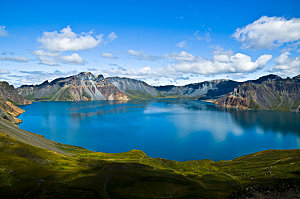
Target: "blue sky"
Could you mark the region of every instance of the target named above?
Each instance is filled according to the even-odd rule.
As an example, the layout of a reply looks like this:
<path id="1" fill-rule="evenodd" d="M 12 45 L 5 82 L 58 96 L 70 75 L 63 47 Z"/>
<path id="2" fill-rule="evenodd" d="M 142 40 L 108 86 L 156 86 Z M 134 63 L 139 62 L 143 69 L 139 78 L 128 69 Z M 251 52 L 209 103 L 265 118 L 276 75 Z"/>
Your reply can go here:
<path id="1" fill-rule="evenodd" d="M 96 74 L 102 73 L 106 76 L 124 76 L 143 80 L 154 85 L 174 84 L 179 85 L 213 79 L 228 78 L 240 81 L 248 79 L 254 79 L 265 74 L 273 73 L 283 76 L 294 76 L 300 73 L 300 1 L 294 0 L 278 1 L 274 0 L 248 1 L 191 1 L 187 0 L 181 1 L 154 0 L 150 1 L 32 1 L 8 1 L 0 0 L 0 80 L 5 80 L 17 86 L 24 84 L 34 84 L 59 77 L 71 75 L 84 71 L 90 71 Z"/>

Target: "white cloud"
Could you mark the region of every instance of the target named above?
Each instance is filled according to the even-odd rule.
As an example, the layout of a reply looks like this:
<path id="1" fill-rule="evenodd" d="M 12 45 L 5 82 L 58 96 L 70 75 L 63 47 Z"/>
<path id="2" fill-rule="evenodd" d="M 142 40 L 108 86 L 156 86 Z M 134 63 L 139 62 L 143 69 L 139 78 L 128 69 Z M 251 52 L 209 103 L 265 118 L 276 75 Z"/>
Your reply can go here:
<path id="1" fill-rule="evenodd" d="M 193 61 L 195 58 L 196 57 L 191 54 L 184 51 L 179 52 L 181 53 L 175 53 L 167 54 L 166 53 L 165 58 L 170 59 L 184 61 Z"/>
<path id="2" fill-rule="evenodd" d="M 286 53 L 282 53 L 276 60 L 276 64 L 272 67 L 270 71 L 278 73 L 279 75 L 286 76 L 294 76 L 300 74 L 300 56 L 296 57 L 291 57 L 290 55 L 292 54 L 289 52 L 284 52 Z"/>
<path id="3" fill-rule="evenodd" d="M 77 51 L 90 49 L 94 48 L 99 45 L 102 40 L 102 35 L 98 35 L 94 36 L 93 37 L 92 32 L 80 34 L 75 34 L 77 33 L 73 32 L 69 25 L 67 27 L 58 32 L 57 31 L 51 32 L 44 32 L 41 38 L 38 38 L 38 42 L 42 43 L 42 47 L 50 51 Z"/>
<path id="4" fill-rule="evenodd" d="M 0 24 L 0 36 L 7 36 L 8 34 L 6 30 L 6 26 L 1 26 Z"/>
<path id="5" fill-rule="evenodd" d="M 47 65 L 54 66 L 58 65 L 55 59 L 51 57 L 44 56 L 40 56 L 39 59 L 41 64 Z"/>
<path id="6" fill-rule="evenodd" d="M 118 37 L 115 32 L 111 32 L 107 37 L 110 41 L 113 41 L 118 38 Z"/>
<path id="7" fill-rule="evenodd" d="M 187 42 L 186 41 L 182 41 L 177 44 L 175 45 L 178 47 L 183 48 L 187 46 Z"/>
<path id="8" fill-rule="evenodd" d="M 123 67 L 112 68 L 108 70 L 104 71 L 104 72 L 110 76 L 125 76 L 130 78 L 141 79 L 149 79 L 153 78 L 162 77 L 166 75 L 159 70 L 155 71 L 149 67 L 147 66 L 139 69 L 131 68 L 128 69 Z"/>
<path id="9" fill-rule="evenodd" d="M 246 73 L 253 72 L 257 70 L 262 69 L 272 57 L 271 55 L 263 55 L 259 57 L 256 61 L 252 61 L 250 56 L 241 53 L 237 53 L 231 56 L 223 54 L 214 55 L 213 59 L 206 59 L 198 57 L 193 61 L 183 61 L 179 62 L 174 65 L 169 67 L 168 70 L 173 71 L 173 73 L 179 72 L 183 73 L 196 74 L 206 75 L 213 74 L 238 73 Z"/>
<path id="10" fill-rule="evenodd" d="M 7 61 L 22 62 L 28 62 L 28 59 L 26 57 L 20 56 L 16 56 L 14 57 L 0 57 L 0 61 Z"/>
<path id="11" fill-rule="evenodd" d="M 61 61 L 65 62 L 63 63 L 72 64 L 83 64 L 84 62 L 83 58 L 78 54 L 76 53 L 71 54 L 73 55 L 63 56 L 60 57 Z"/>
<path id="12" fill-rule="evenodd" d="M 36 51 L 32 51 L 32 54 L 39 56 L 48 56 L 52 57 L 60 55 L 60 52 L 48 52 L 41 50 L 34 50 Z"/>
<path id="13" fill-rule="evenodd" d="M 6 74 L 10 74 L 11 73 L 7 70 L 0 70 L 0 75 Z"/>
<path id="14" fill-rule="evenodd" d="M 235 74 L 242 75 L 257 71 L 264 68 L 272 57 L 272 55 L 264 54 L 254 60 L 249 56 L 241 53 L 235 53 L 235 54 L 231 51 L 226 51 L 223 49 L 219 48 L 213 53 L 214 55 L 212 59 L 208 59 L 193 55 L 185 51 L 182 51 L 178 53 L 165 54 L 162 58 L 166 58 L 174 61 L 166 67 L 157 68 L 154 70 L 148 67 L 140 70 L 126 69 L 118 70 L 119 75 L 131 76 L 142 76 L 145 78 L 171 77 L 176 79 L 181 78 L 186 78 L 186 75 L 216 75 Z M 141 57 L 145 59 L 149 57 L 146 55 L 142 52 L 138 52 L 133 50 L 129 50 L 128 53 L 133 56 Z"/>
<path id="15" fill-rule="evenodd" d="M 300 19 L 298 18 L 287 19 L 283 17 L 270 17 L 264 16 L 259 19 L 248 25 L 242 28 L 238 28 L 233 35 L 238 41 L 242 43 L 242 48 L 255 48 L 253 49 L 261 48 L 265 48 L 278 47 L 290 42 L 297 42 L 300 38 Z"/>
<path id="16" fill-rule="evenodd" d="M 128 50 L 128 54 L 135 56 L 138 56 L 145 53 L 142 52 L 139 52 L 132 50 Z"/>
<path id="17" fill-rule="evenodd" d="M 39 84 L 45 81 L 46 80 L 50 81 L 54 79 L 62 77 L 67 76 L 73 75 L 78 73 L 78 71 L 72 71 L 64 72 L 57 70 L 56 70 L 52 72 L 48 71 L 49 72 L 41 71 L 30 71 L 26 70 L 28 71 L 19 71 L 20 74 L 21 72 L 21 79 L 20 77 L 16 77 L 16 79 L 12 78 L 11 80 L 14 84 L 14 85 L 18 86 L 26 84 L 28 85 L 35 84 Z"/>
<path id="18" fill-rule="evenodd" d="M 173 83 L 178 80 L 183 81 L 189 80 L 190 76 L 205 75 L 222 75 L 229 74 L 242 75 L 257 71 L 265 67 L 268 62 L 273 56 L 265 54 L 257 58 L 256 60 L 252 61 L 251 57 L 247 55 L 241 53 L 237 53 L 232 55 L 224 54 L 215 54 L 212 59 L 207 59 L 195 56 L 184 51 L 180 53 L 174 53 L 166 55 L 167 56 L 175 61 L 174 63 L 166 67 L 157 68 L 145 67 L 139 69 L 119 67 L 103 71 L 110 76 L 124 76 L 143 80 L 158 81 L 165 79 L 173 80 Z M 132 54 L 139 55 L 135 50 Z"/>
<path id="19" fill-rule="evenodd" d="M 111 58 L 112 59 L 117 58 L 111 53 L 102 53 L 101 56 L 107 58 Z"/>
<path id="20" fill-rule="evenodd" d="M 150 56 L 144 53 L 145 52 L 140 52 L 133 50 L 129 50 L 126 52 L 130 55 L 135 57 L 139 59 L 148 60 L 156 60 L 160 58 L 161 57 L 155 56 Z"/>
<path id="21" fill-rule="evenodd" d="M 58 56 L 62 54 L 59 52 L 49 52 L 41 50 L 37 50 L 32 52 L 33 54 L 37 55 L 39 60 L 40 60 L 40 64 L 42 64 L 52 66 L 57 66 L 59 61 L 60 62 L 61 62 L 69 64 L 83 64 L 84 62 L 83 58 L 78 54 L 76 53 L 71 54 L 73 55 L 60 56 Z"/>

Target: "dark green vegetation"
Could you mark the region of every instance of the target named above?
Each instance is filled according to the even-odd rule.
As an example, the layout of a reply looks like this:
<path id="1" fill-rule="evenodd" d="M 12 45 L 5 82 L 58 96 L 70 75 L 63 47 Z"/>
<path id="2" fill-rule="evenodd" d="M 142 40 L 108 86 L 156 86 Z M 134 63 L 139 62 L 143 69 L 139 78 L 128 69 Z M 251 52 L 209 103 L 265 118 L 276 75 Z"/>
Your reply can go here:
<path id="1" fill-rule="evenodd" d="M 231 161 L 223 161 L 201 160 L 181 162 L 149 157 L 142 151 L 134 150 L 124 153 L 116 153 L 112 154 L 88 151 L 82 148 L 56 143 L 45 139 L 40 136 L 19 129 L 8 122 L 1 119 L 0 126 L 0 198 L 226 198 L 250 195 L 258 192 L 265 195 L 272 193 L 280 194 L 292 189 L 294 192 L 300 188 L 300 150 L 271 150 L 240 157 Z"/>

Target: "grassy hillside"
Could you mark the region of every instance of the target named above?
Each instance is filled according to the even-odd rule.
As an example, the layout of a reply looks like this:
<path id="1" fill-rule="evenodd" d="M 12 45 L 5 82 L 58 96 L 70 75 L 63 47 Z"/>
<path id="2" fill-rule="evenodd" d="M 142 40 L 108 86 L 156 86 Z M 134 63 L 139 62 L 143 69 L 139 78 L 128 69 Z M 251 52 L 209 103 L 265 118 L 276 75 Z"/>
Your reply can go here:
<path id="1" fill-rule="evenodd" d="M 82 148 L 56 143 L 45 139 L 38 135 L 32 134 L 37 142 L 43 142 L 42 148 L 25 143 L 18 138 L 21 133 L 12 134 L 12 130 L 0 122 L 0 198 L 226 198 L 230 197 L 235 198 L 239 195 L 251 195 L 257 192 L 265 194 L 285 192 L 290 189 L 295 190 L 300 187 L 300 150 L 273 150 L 261 152 L 245 156 L 229 161 L 223 161 L 215 162 L 211 160 L 203 160 L 180 162 L 148 157 L 143 151 L 135 150 L 124 153 L 109 153 L 93 152 Z M 55 150 L 46 149 L 48 145 L 55 148 Z M 32 133 L 24 131 L 28 135 Z"/>

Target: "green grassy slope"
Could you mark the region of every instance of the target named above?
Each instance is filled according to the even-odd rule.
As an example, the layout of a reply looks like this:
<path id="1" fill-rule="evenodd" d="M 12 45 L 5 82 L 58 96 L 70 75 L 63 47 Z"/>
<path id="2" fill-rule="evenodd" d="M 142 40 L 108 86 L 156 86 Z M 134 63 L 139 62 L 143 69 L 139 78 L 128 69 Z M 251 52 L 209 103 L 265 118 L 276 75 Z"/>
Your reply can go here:
<path id="1" fill-rule="evenodd" d="M 292 187 L 300 188 L 300 150 L 271 150 L 240 157 L 234 160 L 215 162 L 211 160 L 204 160 L 180 162 L 148 157 L 143 151 L 135 150 L 124 153 L 108 153 L 94 152 L 74 146 L 53 143 L 51 147 L 56 147 L 56 151 L 38 147 L 18 141 L 11 136 L 7 136 L 7 129 L 0 124 L 0 198 L 222 198 L 235 197 L 240 194 L 249 194 L 254 190 L 263 191 L 272 189 L 276 191 L 283 191 Z"/>

